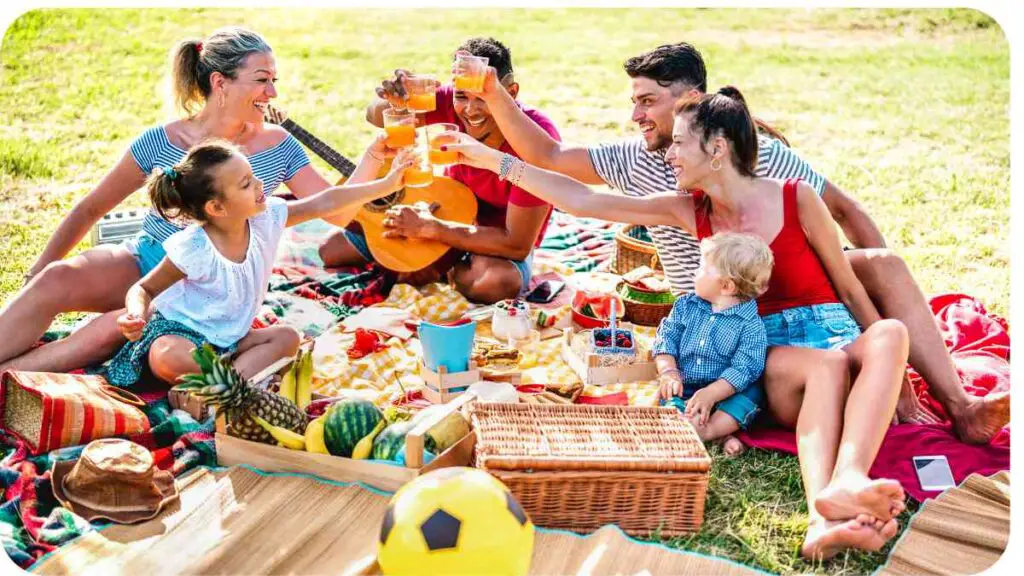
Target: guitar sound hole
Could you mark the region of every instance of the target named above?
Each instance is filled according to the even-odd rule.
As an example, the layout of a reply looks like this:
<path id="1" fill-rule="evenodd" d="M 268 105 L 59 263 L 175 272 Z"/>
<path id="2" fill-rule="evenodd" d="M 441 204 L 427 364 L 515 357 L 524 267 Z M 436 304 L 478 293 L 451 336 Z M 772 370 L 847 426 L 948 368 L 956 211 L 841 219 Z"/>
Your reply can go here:
<path id="1" fill-rule="evenodd" d="M 374 212 L 383 212 L 400 203 L 404 197 L 404 187 L 403 189 L 384 197 L 375 200 L 365 204 L 364 207 L 368 210 Z"/>

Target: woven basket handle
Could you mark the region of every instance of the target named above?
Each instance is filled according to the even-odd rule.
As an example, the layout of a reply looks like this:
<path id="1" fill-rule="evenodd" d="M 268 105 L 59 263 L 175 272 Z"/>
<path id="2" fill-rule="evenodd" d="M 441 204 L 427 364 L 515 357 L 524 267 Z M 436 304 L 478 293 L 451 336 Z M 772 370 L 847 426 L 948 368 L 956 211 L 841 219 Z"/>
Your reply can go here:
<path id="1" fill-rule="evenodd" d="M 108 384 L 100 385 L 100 390 L 109 396 L 117 400 L 137 407 L 144 408 L 146 405 L 144 401 L 136 395 L 126 390 Z"/>

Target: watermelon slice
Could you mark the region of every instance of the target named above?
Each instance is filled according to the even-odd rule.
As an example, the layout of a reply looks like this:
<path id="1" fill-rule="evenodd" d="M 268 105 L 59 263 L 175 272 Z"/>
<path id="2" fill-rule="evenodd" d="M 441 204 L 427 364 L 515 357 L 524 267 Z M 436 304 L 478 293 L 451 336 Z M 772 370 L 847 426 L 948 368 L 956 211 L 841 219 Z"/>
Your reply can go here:
<path id="1" fill-rule="evenodd" d="M 625 313 L 625 307 L 620 295 L 577 290 L 573 300 L 573 308 L 580 312 L 581 314 L 602 320 L 607 320 L 611 317 L 612 305 L 617 307 L 617 315 L 620 319 Z"/>

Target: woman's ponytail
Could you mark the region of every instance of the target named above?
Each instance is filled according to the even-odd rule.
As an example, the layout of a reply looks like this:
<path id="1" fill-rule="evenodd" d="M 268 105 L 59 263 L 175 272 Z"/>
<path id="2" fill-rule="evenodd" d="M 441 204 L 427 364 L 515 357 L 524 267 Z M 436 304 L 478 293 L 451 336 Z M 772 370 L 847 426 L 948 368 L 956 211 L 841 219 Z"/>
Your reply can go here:
<path id="1" fill-rule="evenodd" d="M 746 101 L 742 94 L 738 88 L 732 85 L 726 85 L 718 90 L 716 94 L 722 95 L 742 103 L 746 106 Z"/>
<path id="2" fill-rule="evenodd" d="M 173 94 L 175 105 L 189 116 L 194 115 L 201 107 L 204 100 L 204 95 L 200 85 L 201 71 L 201 55 L 203 44 L 200 39 L 187 39 L 179 42 L 172 52 L 172 78 Z"/>
<path id="3" fill-rule="evenodd" d="M 773 138 L 780 141 L 788 147 L 789 143 L 785 136 L 781 132 L 765 121 L 755 116 L 753 119 L 757 130 L 764 133 Z M 736 86 L 728 85 L 719 89 L 717 93 L 728 97 L 746 105 L 745 99 L 740 91 Z"/>

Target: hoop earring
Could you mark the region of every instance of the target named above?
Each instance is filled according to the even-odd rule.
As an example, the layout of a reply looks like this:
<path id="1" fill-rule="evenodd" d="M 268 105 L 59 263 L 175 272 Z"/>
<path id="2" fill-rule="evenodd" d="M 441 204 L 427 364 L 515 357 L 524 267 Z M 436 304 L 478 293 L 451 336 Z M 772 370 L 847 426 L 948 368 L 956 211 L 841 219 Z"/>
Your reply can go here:
<path id="1" fill-rule="evenodd" d="M 717 158 L 713 158 L 713 159 L 710 164 L 711 170 L 716 172 L 720 170 L 721 170 L 722 166 L 721 160 Z M 717 161 L 717 165 L 716 167 L 716 163 Z"/>

